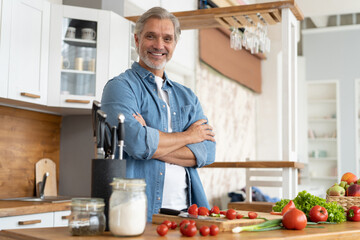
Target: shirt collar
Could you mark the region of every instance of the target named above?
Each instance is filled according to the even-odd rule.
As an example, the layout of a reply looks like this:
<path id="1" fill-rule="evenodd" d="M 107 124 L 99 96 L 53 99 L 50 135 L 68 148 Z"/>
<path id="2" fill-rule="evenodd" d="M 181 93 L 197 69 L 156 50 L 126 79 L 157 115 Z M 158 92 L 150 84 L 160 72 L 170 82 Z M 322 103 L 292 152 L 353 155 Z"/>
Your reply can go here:
<path id="1" fill-rule="evenodd" d="M 132 70 L 133 70 L 138 73 L 138 74 L 141 78 L 151 82 L 155 83 L 154 74 L 141 66 L 140 65 L 138 62 L 134 62 L 132 65 Z M 173 86 L 173 84 L 171 80 L 168 77 L 165 71 L 164 72 L 164 78 L 165 80 L 164 85 L 167 84 L 168 84 L 171 86 Z"/>

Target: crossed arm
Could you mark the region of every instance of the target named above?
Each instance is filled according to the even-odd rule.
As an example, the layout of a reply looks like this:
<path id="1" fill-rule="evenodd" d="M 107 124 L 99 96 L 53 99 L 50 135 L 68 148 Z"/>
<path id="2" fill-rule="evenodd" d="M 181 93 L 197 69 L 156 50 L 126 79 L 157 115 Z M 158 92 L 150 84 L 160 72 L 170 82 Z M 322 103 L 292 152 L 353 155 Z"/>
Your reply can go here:
<path id="1" fill-rule="evenodd" d="M 168 163 L 170 163 L 186 167 L 191 167 L 196 166 L 196 158 L 192 151 L 185 145 L 189 144 L 198 143 L 207 140 L 215 142 L 213 129 L 210 125 L 206 124 L 207 120 L 202 119 L 193 123 L 186 131 L 182 132 L 171 133 L 167 133 L 159 131 L 159 143 L 157 149 L 152 157 Z M 142 126 L 146 126 L 146 123 L 141 114 L 137 113 L 132 115 Z"/>

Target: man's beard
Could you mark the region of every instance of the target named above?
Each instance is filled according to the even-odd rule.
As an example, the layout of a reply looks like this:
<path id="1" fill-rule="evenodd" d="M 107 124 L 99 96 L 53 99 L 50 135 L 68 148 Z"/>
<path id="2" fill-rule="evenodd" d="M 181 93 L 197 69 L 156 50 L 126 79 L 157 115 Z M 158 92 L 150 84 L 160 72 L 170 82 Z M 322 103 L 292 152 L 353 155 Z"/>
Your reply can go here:
<path id="1" fill-rule="evenodd" d="M 168 60 L 166 57 L 160 64 L 154 64 L 149 58 L 147 54 L 148 50 L 141 52 L 138 49 L 139 56 L 142 61 L 150 68 L 153 69 L 160 70 L 164 68 Z M 152 49 L 152 52 L 156 52 L 158 51 L 153 51 Z M 158 53 L 162 53 L 164 52 L 160 52 Z"/>

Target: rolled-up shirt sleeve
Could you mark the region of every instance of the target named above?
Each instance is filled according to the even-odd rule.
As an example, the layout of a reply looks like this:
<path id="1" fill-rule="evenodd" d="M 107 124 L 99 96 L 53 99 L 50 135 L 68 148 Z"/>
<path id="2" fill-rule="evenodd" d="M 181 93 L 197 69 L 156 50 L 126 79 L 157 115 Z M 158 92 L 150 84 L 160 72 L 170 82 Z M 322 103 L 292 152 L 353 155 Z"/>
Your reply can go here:
<path id="1" fill-rule="evenodd" d="M 146 126 L 142 126 L 132 115 L 133 113 L 140 112 L 138 101 L 135 97 L 137 93 L 135 91 L 126 81 L 122 81 L 121 78 L 115 78 L 107 82 L 104 88 L 101 103 L 101 108 L 107 115 L 107 121 L 113 126 L 118 126 L 118 116 L 121 112 L 125 117 L 125 132 L 124 151 L 130 156 L 138 160 L 146 160 L 151 159 L 158 146 L 159 140 L 159 130 Z"/>

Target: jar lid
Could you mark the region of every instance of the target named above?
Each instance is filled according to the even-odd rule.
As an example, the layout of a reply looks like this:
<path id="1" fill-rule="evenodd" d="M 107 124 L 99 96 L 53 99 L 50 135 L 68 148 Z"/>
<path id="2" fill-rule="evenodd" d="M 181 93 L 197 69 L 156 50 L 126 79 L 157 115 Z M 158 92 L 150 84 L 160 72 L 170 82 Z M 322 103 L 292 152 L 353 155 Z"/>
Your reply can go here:
<path id="1" fill-rule="evenodd" d="M 89 210 L 93 209 L 97 209 L 105 206 L 104 200 L 101 198 L 72 198 L 72 201 L 71 206 L 74 207 L 79 207 L 84 208 Z"/>
<path id="2" fill-rule="evenodd" d="M 145 179 L 139 179 L 121 178 L 114 178 L 112 183 L 109 185 L 111 185 L 116 189 L 122 189 L 140 187 L 144 187 L 146 186 Z"/>

